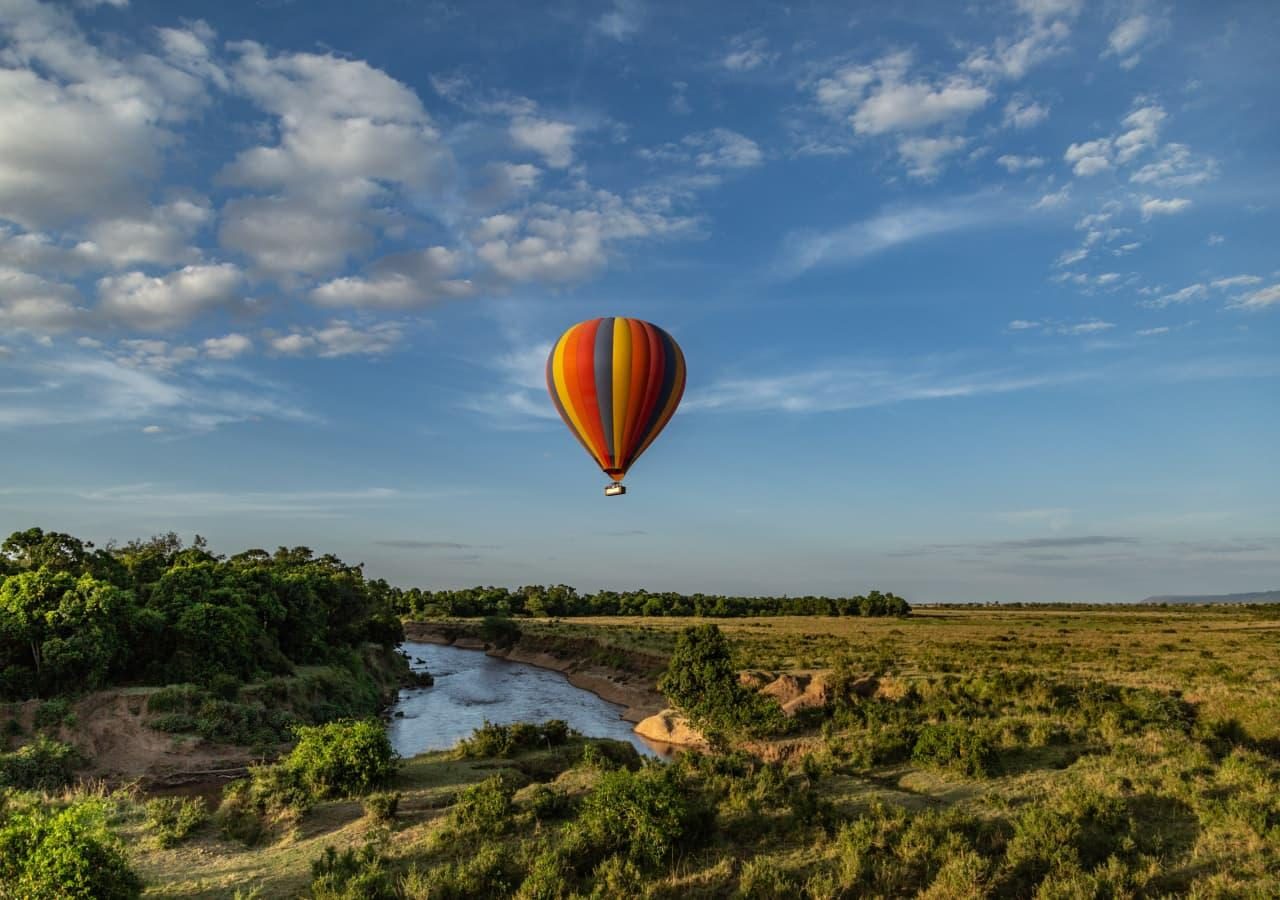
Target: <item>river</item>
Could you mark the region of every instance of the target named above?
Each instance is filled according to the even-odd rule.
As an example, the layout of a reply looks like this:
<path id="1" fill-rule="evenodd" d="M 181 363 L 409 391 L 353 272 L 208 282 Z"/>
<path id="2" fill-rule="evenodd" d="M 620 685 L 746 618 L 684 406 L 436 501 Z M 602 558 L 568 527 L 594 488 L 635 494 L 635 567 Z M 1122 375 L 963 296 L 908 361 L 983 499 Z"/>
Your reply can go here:
<path id="1" fill-rule="evenodd" d="M 487 721 L 497 724 L 563 719 L 572 728 L 588 736 L 612 738 L 632 743 L 642 755 L 667 758 L 671 749 L 659 744 L 650 744 L 633 732 L 631 723 L 621 720 L 622 708 L 572 684 L 559 672 L 488 656 L 485 652 L 429 643 L 407 642 L 401 645 L 415 671 L 429 671 L 436 681 L 432 687 L 402 689 L 393 709 L 388 733 L 395 750 L 403 757 L 452 747 Z"/>

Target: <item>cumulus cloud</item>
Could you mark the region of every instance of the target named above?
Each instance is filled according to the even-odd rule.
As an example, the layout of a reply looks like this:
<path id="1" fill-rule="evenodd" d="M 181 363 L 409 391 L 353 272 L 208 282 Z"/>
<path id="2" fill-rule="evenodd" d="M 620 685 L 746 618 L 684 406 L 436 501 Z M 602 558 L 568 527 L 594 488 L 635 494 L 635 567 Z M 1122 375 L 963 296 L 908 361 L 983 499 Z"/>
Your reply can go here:
<path id="1" fill-rule="evenodd" d="M 206 48 L 214 35 L 203 22 L 162 35 L 160 53 L 117 58 L 100 51 L 84 37 L 69 10 L 28 0 L 11 0 L 0 7 L 0 126 L 0 216 L 33 230 L 92 221 L 103 217 L 130 214 L 145 203 L 147 185 L 159 170 L 165 147 L 172 143 L 172 126 L 198 112 L 208 99 L 209 77 L 218 68 L 210 61 L 204 71 L 192 72 L 182 66 L 191 54 L 178 51 L 181 44 Z"/>
<path id="2" fill-rule="evenodd" d="M 598 190 L 589 192 L 573 207 L 540 202 L 517 212 L 494 215 L 480 220 L 471 233 L 477 257 L 504 280 L 558 283 L 577 281 L 599 270 L 606 262 L 612 244 L 627 240 L 670 235 L 692 229 L 692 220 L 641 208 L 610 192 Z"/>
<path id="3" fill-rule="evenodd" d="M 1167 20 L 1142 12 L 1138 12 L 1121 20 L 1109 34 L 1106 50 L 1102 53 L 1103 57 L 1112 56 L 1117 57 L 1122 68 L 1129 69 L 1137 65 L 1141 58 L 1140 50 L 1158 39 L 1167 29 Z"/>
<path id="4" fill-rule="evenodd" d="M 572 164 L 576 127 L 572 124 L 534 117 L 522 117 L 513 121 L 509 129 L 511 137 L 516 146 L 531 150 L 541 155 L 550 168 L 563 169 Z"/>
<path id="5" fill-rule="evenodd" d="M 1016 173 L 1042 167 L 1045 163 L 1045 159 L 1037 156 L 1003 155 L 997 158 L 996 162 L 1010 173 Z"/>
<path id="6" fill-rule="evenodd" d="M 223 245 L 246 254 L 260 271 L 282 279 L 294 274 L 320 275 L 340 267 L 350 256 L 366 251 L 373 241 L 374 203 L 384 198 L 388 185 L 417 190 L 431 189 L 453 162 L 416 94 L 410 88 L 362 61 L 305 53 L 273 55 L 258 43 L 242 42 L 232 46 L 239 55 L 231 73 L 236 87 L 277 120 L 281 139 L 276 144 L 256 146 L 239 154 L 220 176 L 225 183 L 266 193 L 232 200 L 224 207 L 220 235 Z"/>
<path id="7" fill-rule="evenodd" d="M 721 58 L 721 66 L 733 72 L 747 72 L 770 64 L 777 59 L 777 54 L 768 50 L 768 40 L 763 37 L 753 37 L 749 35 L 738 35 L 730 39 L 729 51 Z"/>
<path id="8" fill-rule="evenodd" d="M 819 105 L 831 114 L 847 117 L 857 134 L 876 135 L 899 131 L 909 131 L 963 118 L 986 105 L 993 96 L 988 88 L 964 76 L 953 76 L 941 81 L 933 81 L 926 78 L 910 78 L 911 59 L 910 53 L 902 52 L 883 57 L 872 64 L 845 67 L 817 82 L 815 92 Z"/>
<path id="9" fill-rule="evenodd" d="M 203 312 L 216 308 L 226 308 L 244 305 L 242 293 L 243 275 L 237 266 L 229 263 L 187 266 L 157 278 L 136 271 L 100 279 L 96 285 L 100 301 L 98 309 L 107 319 L 124 323 L 145 331 L 158 331 L 186 324 Z"/>
<path id="10" fill-rule="evenodd" d="M 0 327 L 45 332 L 63 331 L 77 325 L 87 313 L 78 304 L 79 295 L 73 286 L 44 278 L 17 268 L 0 265 Z"/>
<path id="11" fill-rule="evenodd" d="M 916 180 L 930 181 L 936 178 L 941 172 L 948 157 L 962 150 L 968 143 L 967 139 L 961 136 L 929 138 L 914 137 L 902 139 L 898 145 L 898 153 L 907 168 L 908 175 Z"/>
<path id="12" fill-rule="evenodd" d="M 1057 191 L 1044 194 L 1033 204 L 1033 209 L 1051 209 L 1059 207 L 1066 204 L 1069 200 L 1070 196 L 1070 186 L 1064 186 Z"/>
<path id="13" fill-rule="evenodd" d="M 323 326 L 318 327 L 296 328 L 288 334 L 269 337 L 268 342 L 271 349 L 278 354 L 293 356 L 311 355 L 323 358 L 333 358 L 357 355 L 370 356 L 384 355 L 397 348 L 403 339 L 403 325 L 395 322 L 384 322 L 364 327 L 342 320 L 333 320 Z"/>
<path id="14" fill-rule="evenodd" d="M 745 136 L 728 129 L 718 128 L 709 131 L 687 136 L 683 142 L 695 151 L 694 161 L 697 166 L 705 168 L 726 168 L 733 169 L 750 168 L 760 165 L 763 160 L 763 154 L 756 142 Z"/>
<path id="15" fill-rule="evenodd" d="M 644 6 L 637 0 L 614 0 L 612 8 L 594 21 L 593 26 L 595 31 L 619 42 L 627 41 L 640 31 L 644 16 Z"/>
<path id="16" fill-rule="evenodd" d="M 1209 180 L 1215 176 L 1217 169 L 1216 161 L 1209 159 L 1196 159 L 1185 144 L 1177 143 L 1170 143 L 1161 148 L 1158 160 L 1144 166 L 1130 176 L 1130 181 L 1143 184 L 1151 184 L 1159 187 L 1172 188 L 1193 186 Z"/>
<path id="17" fill-rule="evenodd" d="M 230 333 L 224 336 L 206 339 L 201 345 L 206 356 L 215 359 L 225 360 L 239 357 L 252 350 L 253 342 L 249 337 L 236 333 Z"/>
<path id="18" fill-rule="evenodd" d="M 1191 200 L 1184 198 L 1176 198 L 1164 199 L 1149 197 L 1143 197 L 1140 203 L 1140 208 L 1143 219 L 1148 220 L 1156 216 L 1174 215 L 1183 212 L 1191 206 Z"/>
<path id="19" fill-rule="evenodd" d="M 1081 143 L 1072 143 L 1064 153 L 1064 159 L 1073 165 L 1073 171 L 1077 176 L 1087 177 L 1108 169 L 1111 165 L 1110 158 L 1112 147 L 1112 143 L 1109 137 Z"/>
<path id="20" fill-rule="evenodd" d="M 389 255 L 372 264 L 369 276 L 338 278 L 319 285 L 310 294 L 311 301 L 321 306 L 399 309 L 422 306 L 439 300 L 469 296 L 473 291 L 472 282 L 456 277 L 462 266 L 462 254 L 440 246 L 420 250 Z"/>
<path id="21" fill-rule="evenodd" d="M 212 219 L 212 212 L 207 199 L 200 197 L 179 198 L 157 206 L 144 216 L 106 219 L 93 224 L 87 229 L 88 241 L 78 248 L 82 254 L 102 261 L 117 268 L 141 264 L 173 264 L 197 260 L 201 254 L 190 242 L 195 233 Z"/>
<path id="22" fill-rule="evenodd" d="M 1023 97 L 1015 97 L 1005 105 L 1003 120 L 1004 124 L 1018 129 L 1025 129 L 1033 127 L 1048 118 L 1050 108 L 1046 106 Z"/>

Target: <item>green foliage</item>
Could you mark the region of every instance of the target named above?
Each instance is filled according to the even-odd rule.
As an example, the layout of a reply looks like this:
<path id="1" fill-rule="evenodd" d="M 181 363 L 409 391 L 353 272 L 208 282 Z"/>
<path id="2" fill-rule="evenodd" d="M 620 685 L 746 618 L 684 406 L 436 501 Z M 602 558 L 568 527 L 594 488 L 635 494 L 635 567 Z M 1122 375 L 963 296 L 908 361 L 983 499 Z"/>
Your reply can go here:
<path id="1" fill-rule="evenodd" d="M 465 758 L 508 758 L 530 750 L 548 748 L 563 745 L 573 733 L 564 720 L 550 720 L 540 725 L 522 722 L 505 725 L 494 724 L 487 721 L 468 738 L 459 743 L 458 749 Z"/>
<path id="2" fill-rule="evenodd" d="M 159 846 L 167 848 L 176 845 L 184 840 L 207 820 L 208 815 L 204 802 L 198 797 L 192 798 L 164 797 L 148 800 L 145 807 L 147 826 L 154 836 Z"/>
<path id="3" fill-rule="evenodd" d="M 55 728 L 65 722 L 69 717 L 74 719 L 74 714 L 72 714 L 70 700 L 64 697 L 60 697 L 44 702 L 37 709 L 34 716 L 34 725 L 39 728 Z"/>
<path id="4" fill-rule="evenodd" d="M 707 838 L 709 830 L 709 812 L 691 796 L 676 769 L 651 765 L 639 771 L 617 770 L 602 775 L 593 790 L 585 797 L 576 824 L 576 840 L 569 838 L 569 845 L 588 860 L 600 860 L 615 853 L 622 854 L 638 865 L 655 867 L 671 858 L 678 849 L 690 849 Z"/>
<path id="5" fill-rule="evenodd" d="M 711 736 L 724 733 L 741 733 L 753 736 L 775 735 L 786 732 L 793 726 L 773 700 L 744 688 L 739 684 L 728 641 L 717 625 L 705 624 L 685 628 L 678 637 L 665 673 L 658 682 L 658 689 L 696 724 Z"/>
<path id="6" fill-rule="evenodd" d="M 452 808 L 449 819 L 450 824 L 459 831 L 487 835 L 500 834 L 510 826 L 515 786 L 499 773 L 460 791 Z"/>
<path id="7" fill-rule="evenodd" d="M 365 797 L 363 803 L 366 814 L 379 823 L 390 823 L 395 819 L 402 795 L 398 792 L 375 792 Z"/>
<path id="8" fill-rule="evenodd" d="M 385 729 L 378 720 L 345 720 L 296 729 L 298 743 L 281 765 L 311 797 L 319 799 L 335 797 L 364 795 L 385 784 L 396 771 L 397 759 Z"/>
<path id="9" fill-rule="evenodd" d="M 755 597 L 639 591 L 600 591 L 594 594 L 580 594 L 569 585 L 533 586 L 514 589 L 480 586 L 468 589 L 436 591 L 388 589 L 388 597 L 399 614 L 414 617 L 508 617 L 645 616 L 649 617 L 686 616 L 729 618 L 761 616 L 836 616 L 898 617 L 910 615 L 911 607 L 902 597 L 874 590 L 865 595 L 845 597 Z"/>
<path id="10" fill-rule="evenodd" d="M 919 731 L 911 757 L 917 762 L 951 770 L 970 777 L 986 777 L 994 772 L 996 765 L 996 752 L 989 739 L 971 724 L 946 722 L 935 724 L 926 724 Z"/>
<path id="11" fill-rule="evenodd" d="M 237 701 L 240 684 L 262 675 L 290 673 L 295 665 L 329 662 L 371 640 L 389 648 L 404 638 L 392 605 L 392 594 L 384 582 L 367 582 L 359 565 L 351 568 L 332 556 L 317 557 L 307 548 L 281 549 L 273 555 L 251 550 L 227 560 L 209 554 L 201 537 L 186 549 L 175 534 L 99 551 L 70 536 L 36 529 L 11 534 L 0 554 L 0 699 L 72 693 L 123 681 L 150 683 L 189 682 L 207 686 L 215 699 Z"/>
<path id="12" fill-rule="evenodd" d="M 327 846 L 321 857 L 312 863 L 311 896 L 317 900 L 396 900 L 397 894 L 383 854 L 375 843 L 369 842 L 359 849 L 349 848 L 340 853 L 333 846 Z"/>
<path id="13" fill-rule="evenodd" d="M 37 805 L 12 812 L 0 823 L 0 895 L 31 900 L 127 900 L 141 895 L 141 881 L 129 866 L 118 840 L 107 827 L 104 804 L 94 801 L 84 801 L 60 808 Z"/>
<path id="14" fill-rule="evenodd" d="M 70 745 L 41 735 L 30 743 L 11 753 L 0 753 L 0 788 L 8 787 L 29 790 L 55 790 L 68 784 L 74 779 L 74 771 L 84 762 L 78 751 Z"/>
<path id="15" fill-rule="evenodd" d="M 480 629 L 481 637 L 487 642 L 504 649 L 510 647 L 519 639 L 521 632 L 518 624 L 510 618 L 502 616 L 488 616 L 483 619 Z"/>

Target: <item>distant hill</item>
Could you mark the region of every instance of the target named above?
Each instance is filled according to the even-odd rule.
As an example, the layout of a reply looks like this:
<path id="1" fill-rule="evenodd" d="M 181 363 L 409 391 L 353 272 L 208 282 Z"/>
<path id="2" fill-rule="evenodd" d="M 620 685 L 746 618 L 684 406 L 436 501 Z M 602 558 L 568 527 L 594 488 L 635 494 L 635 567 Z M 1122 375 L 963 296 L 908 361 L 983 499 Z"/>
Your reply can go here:
<path id="1" fill-rule="evenodd" d="M 1168 595 L 1147 597 L 1141 602 L 1145 604 L 1212 604 L 1235 603 L 1243 604 L 1252 603 L 1280 603 L 1280 590 L 1258 592 L 1212 595 Z"/>

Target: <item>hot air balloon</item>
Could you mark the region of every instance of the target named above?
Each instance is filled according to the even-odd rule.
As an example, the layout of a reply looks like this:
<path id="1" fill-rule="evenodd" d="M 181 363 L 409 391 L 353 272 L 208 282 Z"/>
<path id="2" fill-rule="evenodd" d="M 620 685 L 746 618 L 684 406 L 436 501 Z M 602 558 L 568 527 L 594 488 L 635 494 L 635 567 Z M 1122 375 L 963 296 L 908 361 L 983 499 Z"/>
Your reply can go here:
<path id="1" fill-rule="evenodd" d="M 546 377 L 549 392 L 561 418 L 612 482 L 604 490 L 608 497 L 627 492 L 621 483 L 629 468 L 659 435 L 676 410 L 684 391 L 686 370 L 682 350 L 666 331 L 648 322 L 628 318 L 596 318 L 570 327 L 556 342 L 547 360 Z"/>

